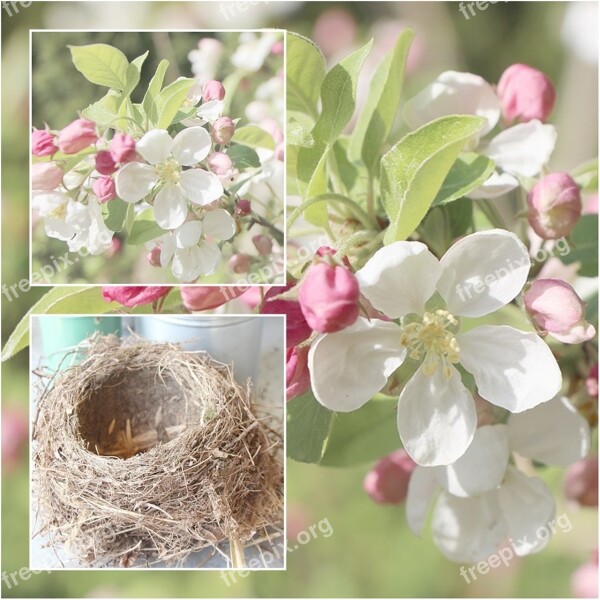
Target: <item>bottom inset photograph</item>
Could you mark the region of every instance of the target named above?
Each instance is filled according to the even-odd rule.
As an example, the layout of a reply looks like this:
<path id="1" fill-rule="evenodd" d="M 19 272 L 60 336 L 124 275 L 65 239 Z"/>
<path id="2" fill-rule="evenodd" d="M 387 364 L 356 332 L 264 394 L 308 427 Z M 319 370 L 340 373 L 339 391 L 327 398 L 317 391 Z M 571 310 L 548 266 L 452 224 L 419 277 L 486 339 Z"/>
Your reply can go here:
<path id="1" fill-rule="evenodd" d="M 217 569 L 285 569 L 284 491 L 285 469 L 284 413 L 285 319 L 282 315 L 266 316 L 63 316 L 31 315 L 31 527 L 30 569 L 158 568 Z"/>

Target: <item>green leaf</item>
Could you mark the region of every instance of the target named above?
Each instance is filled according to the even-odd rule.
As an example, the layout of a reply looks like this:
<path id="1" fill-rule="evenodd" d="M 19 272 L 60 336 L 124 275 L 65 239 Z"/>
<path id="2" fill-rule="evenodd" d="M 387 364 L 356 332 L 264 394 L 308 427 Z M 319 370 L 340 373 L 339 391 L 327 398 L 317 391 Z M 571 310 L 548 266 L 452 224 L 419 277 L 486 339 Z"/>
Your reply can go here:
<path id="1" fill-rule="evenodd" d="M 153 126 L 158 120 L 158 115 L 155 101 L 161 90 L 165 75 L 166 72 L 169 66 L 169 62 L 163 58 L 159 64 L 155 73 L 151 80 L 142 102 L 143 109 L 148 116 L 150 122 Z"/>
<path id="2" fill-rule="evenodd" d="M 149 208 L 137 216 L 134 221 L 129 235 L 127 241 L 127 245 L 137 245 L 145 243 L 167 233 L 167 231 L 162 229 L 155 221 L 153 209 Z"/>
<path id="3" fill-rule="evenodd" d="M 432 206 L 438 206 L 452 202 L 466 195 L 478 187 L 487 180 L 494 170 L 496 163 L 487 157 L 473 153 L 467 153 L 459 157 L 451 168 L 433 202 Z"/>
<path id="4" fill-rule="evenodd" d="M 325 59 L 319 48 L 310 40 L 296 33 L 288 32 L 286 40 L 286 85 L 287 93 L 286 106 L 288 111 L 298 111 L 311 115 L 315 120 L 317 117 L 317 105 L 320 94 L 321 85 L 326 75 L 326 66 Z"/>
<path id="5" fill-rule="evenodd" d="M 106 95 L 96 102 L 91 104 L 82 111 L 82 115 L 102 127 L 107 127 L 113 124 L 117 117 L 117 105 L 120 94 L 114 90 L 110 90 Z"/>
<path id="6" fill-rule="evenodd" d="M 370 40 L 367 44 L 344 59 L 328 72 L 321 86 L 322 111 L 312 132 L 314 138 L 326 144 L 333 144 L 350 120 L 354 112 L 356 104 L 356 93 L 358 78 L 363 64 L 371 48 L 373 40 Z"/>
<path id="7" fill-rule="evenodd" d="M 381 147 L 391 131 L 400 103 L 402 91 L 405 65 L 411 43 L 414 37 L 414 32 L 408 28 L 398 38 L 394 48 L 390 51 L 379 65 L 372 79 L 366 104 L 362 110 L 353 133 L 350 148 L 350 158 L 354 161 L 361 159 L 372 173 L 379 164 Z"/>
<path id="8" fill-rule="evenodd" d="M 245 126 L 235 130 L 232 140 L 235 142 L 256 148 L 263 148 L 271 150 L 275 150 L 275 142 L 272 136 L 263 129 L 257 126 Z"/>
<path id="9" fill-rule="evenodd" d="M 582 216 L 572 232 L 569 241 L 570 251 L 559 258 L 566 264 L 580 263 L 578 274 L 585 277 L 596 277 L 598 274 L 598 215 L 590 215 Z"/>
<path id="10" fill-rule="evenodd" d="M 236 168 L 240 170 L 243 170 L 247 168 L 259 168 L 261 165 L 259 156 L 253 148 L 240 144 L 233 144 L 229 149 L 227 153 L 233 162 Z"/>
<path id="11" fill-rule="evenodd" d="M 582 189 L 583 191 L 590 192 L 598 192 L 598 159 L 596 158 L 578 167 L 571 172 L 571 175 L 576 182 Z"/>
<path id="12" fill-rule="evenodd" d="M 141 68 L 150 51 L 147 51 L 135 59 L 129 64 L 126 75 L 126 85 L 122 95 L 125 97 L 129 97 L 140 81 L 141 73 Z"/>
<path id="13" fill-rule="evenodd" d="M 308 180 L 305 192 L 303 195 L 307 202 L 317 196 L 325 194 L 328 189 L 327 162 L 328 150 L 323 148 L 322 143 L 312 148 L 300 148 L 298 159 L 298 164 L 300 179 L 304 182 L 304 169 L 309 170 L 312 166 L 312 161 L 318 159 L 316 164 Z M 328 223 L 328 219 L 327 202 L 310 205 L 304 212 L 304 218 L 310 223 L 320 227 L 325 227 Z"/>
<path id="14" fill-rule="evenodd" d="M 158 115 L 158 120 L 156 124 L 156 128 L 161 129 L 165 129 L 169 127 L 186 98 L 188 93 L 195 83 L 195 79 L 183 78 L 172 83 L 163 89 L 156 98 L 156 107 Z"/>
<path id="15" fill-rule="evenodd" d="M 402 447 L 397 428 L 396 413 L 398 399 L 381 395 L 377 395 L 360 409 L 349 413 L 335 413 L 332 418 L 330 430 L 320 464 L 325 466 L 342 467 L 349 467 L 368 463 Z"/>
<path id="16" fill-rule="evenodd" d="M 461 198 L 443 208 L 447 212 L 451 235 L 454 240 L 466 234 L 473 225 L 473 209 L 474 205 L 471 199 L 467 198 Z"/>
<path id="17" fill-rule="evenodd" d="M 304 115 L 301 113 L 288 111 L 287 117 L 286 134 L 286 145 L 309 147 L 314 146 L 315 142 L 311 135 L 312 124 L 308 123 L 309 120 L 306 116 L 303 120 Z"/>
<path id="18" fill-rule="evenodd" d="M 381 164 L 381 189 L 383 202 L 391 223 L 383 240 L 386 244 L 405 239 L 415 230 L 429 209 L 451 168 L 465 145 L 484 125 L 484 119 L 474 116 L 446 116 L 433 121 L 406 135 L 383 157 Z"/>
<path id="19" fill-rule="evenodd" d="M 12 333 L 2 350 L 2 361 L 7 360 L 29 345 L 29 314 L 97 314 L 109 312 L 119 308 L 119 304 L 105 301 L 102 296 L 100 287 L 80 286 L 72 287 L 54 287 L 37 302 L 20 321 Z"/>
<path id="20" fill-rule="evenodd" d="M 352 163 L 348 160 L 348 155 L 347 151 L 349 140 L 346 138 L 341 137 L 333 146 L 333 150 L 339 174 L 342 182 L 348 192 L 352 191 L 357 183 L 358 175 L 358 171 L 357 166 Z"/>
<path id="21" fill-rule="evenodd" d="M 118 232 L 123 230 L 129 207 L 133 206 L 132 204 L 125 202 L 119 198 L 115 198 L 106 204 L 107 217 L 105 221 L 106 226 L 112 231 Z"/>
<path id="22" fill-rule="evenodd" d="M 103 86 L 122 91 L 127 87 L 127 74 L 129 63 L 124 53 L 112 46 L 104 44 L 92 44 L 83 46 L 69 46 L 73 62 L 77 70 L 89 81 L 97 85 Z"/>
<path id="23" fill-rule="evenodd" d="M 310 392 L 302 396 L 297 397 L 289 401 L 286 406 L 287 422 L 286 434 L 287 440 L 287 454 L 290 459 L 305 463 L 318 463 L 323 454 L 327 437 L 330 429 L 333 413 L 324 407 L 314 398 L 313 394 Z"/>

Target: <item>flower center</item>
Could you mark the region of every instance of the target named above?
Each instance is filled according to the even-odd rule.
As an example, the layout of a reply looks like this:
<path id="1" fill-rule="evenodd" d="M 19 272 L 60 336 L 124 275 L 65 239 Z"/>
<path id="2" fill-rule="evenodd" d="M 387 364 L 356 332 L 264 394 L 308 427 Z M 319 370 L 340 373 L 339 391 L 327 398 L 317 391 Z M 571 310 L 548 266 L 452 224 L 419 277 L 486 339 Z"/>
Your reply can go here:
<path id="1" fill-rule="evenodd" d="M 62 203 L 57 206 L 49 212 L 49 216 L 56 219 L 64 221 L 66 217 L 67 207 L 66 203 Z"/>
<path id="2" fill-rule="evenodd" d="M 455 336 L 458 324 L 457 319 L 447 311 L 439 309 L 434 312 L 425 312 L 421 322 L 413 322 L 404 326 L 402 336 L 400 341 L 408 350 L 410 358 L 417 360 L 423 360 L 423 370 L 426 375 L 433 375 L 440 364 L 442 368 L 444 377 L 450 378 L 452 374 L 451 364 L 458 363 L 460 348 Z"/>
<path id="3" fill-rule="evenodd" d="M 179 183 L 181 174 L 181 166 L 175 159 L 168 159 L 166 162 L 156 165 L 156 172 L 160 181 L 163 183 L 171 183 L 175 184 Z"/>

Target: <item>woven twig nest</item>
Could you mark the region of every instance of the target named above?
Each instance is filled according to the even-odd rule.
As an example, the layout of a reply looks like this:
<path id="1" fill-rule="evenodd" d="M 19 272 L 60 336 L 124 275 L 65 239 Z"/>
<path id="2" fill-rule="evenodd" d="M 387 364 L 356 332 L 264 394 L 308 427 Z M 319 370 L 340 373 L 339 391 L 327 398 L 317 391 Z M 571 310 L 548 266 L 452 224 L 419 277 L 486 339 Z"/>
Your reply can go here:
<path id="1" fill-rule="evenodd" d="M 249 390 L 243 390 L 233 379 L 230 369 L 200 354 L 187 352 L 175 345 L 131 339 L 122 342 L 114 336 L 92 338 L 84 359 L 77 365 L 55 375 L 42 392 L 34 427 L 34 494 L 37 502 L 39 531 L 50 536 L 52 543 L 59 543 L 85 563 L 95 566 L 125 566 L 154 561 L 182 564 L 191 552 L 218 545 L 228 539 L 237 551 L 257 533 L 283 524 L 283 474 L 280 432 L 269 425 L 267 416 L 258 417 Z"/>

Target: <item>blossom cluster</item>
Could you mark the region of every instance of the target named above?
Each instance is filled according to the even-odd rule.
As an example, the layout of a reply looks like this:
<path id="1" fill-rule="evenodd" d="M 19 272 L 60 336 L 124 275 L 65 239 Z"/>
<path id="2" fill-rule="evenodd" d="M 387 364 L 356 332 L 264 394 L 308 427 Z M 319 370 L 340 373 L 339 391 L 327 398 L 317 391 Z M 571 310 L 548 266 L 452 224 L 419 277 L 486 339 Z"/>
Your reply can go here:
<path id="1" fill-rule="evenodd" d="M 236 245 L 244 229 L 251 230 L 255 239 L 253 256 L 247 259 L 260 264 L 274 260 L 282 242 L 276 222 L 282 212 L 282 181 L 273 181 L 273 172 L 282 169 L 282 130 L 273 119 L 262 118 L 256 125 L 248 114 L 233 119 L 226 114 L 241 91 L 231 83 L 237 77 L 243 84 L 252 73 L 264 68 L 262 87 L 281 77 L 270 74 L 278 63 L 280 34 L 243 34 L 228 67 L 237 76 L 224 81 L 200 74 L 192 61 L 193 78 L 181 78 L 160 90 L 168 63 L 163 61 L 148 86 L 142 104 L 132 104 L 129 81 L 121 85 L 129 95 L 115 83 L 108 95 L 83 111 L 79 117 L 61 130 L 37 129 L 32 131 L 31 148 L 33 163 L 31 169 L 32 204 L 35 217 L 43 220 L 45 235 L 66 242 L 69 252 L 110 256 L 116 240 L 139 246 L 151 266 L 170 270 L 176 281 L 189 282 L 217 273 L 226 243 L 231 261 L 229 272 L 240 273 L 235 267 Z M 97 44 L 71 49 L 75 66 L 92 82 L 104 84 L 101 72 L 79 62 L 79 50 L 96 56 L 99 64 L 106 57 L 127 61 L 117 48 Z M 215 38 L 201 38 L 198 50 L 190 53 L 190 59 L 199 60 L 195 53 L 216 53 L 220 64 L 226 60 L 224 43 Z M 262 43 L 263 53 L 247 65 L 237 55 L 247 56 L 248 35 L 254 36 L 254 43 Z M 277 112 L 277 89 L 265 99 L 266 110 Z M 134 65 L 140 70 L 145 54 L 128 65 L 127 74 Z M 215 78 L 223 68 L 213 69 Z"/>

